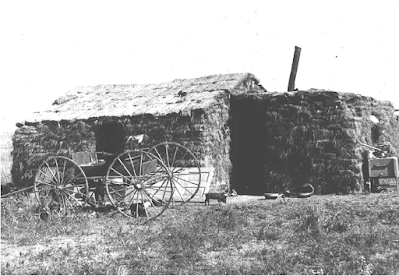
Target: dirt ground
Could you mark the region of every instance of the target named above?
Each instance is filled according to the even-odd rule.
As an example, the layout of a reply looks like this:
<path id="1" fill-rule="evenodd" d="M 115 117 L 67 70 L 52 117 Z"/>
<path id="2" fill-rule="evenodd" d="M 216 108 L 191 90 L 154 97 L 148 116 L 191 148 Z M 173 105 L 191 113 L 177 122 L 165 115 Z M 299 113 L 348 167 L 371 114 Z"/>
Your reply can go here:
<path id="1" fill-rule="evenodd" d="M 29 254 L 37 255 L 50 249 L 55 247 L 68 248 L 66 247 L 72 248 L 78 245 L 82 246 L 85 244 L 101 243 L 102 235 L 100 234 L 102 225 L 100 224 L 90 230 L 89 235 L 83 236 L 78 240 L 69 236 L 60 236 L 52 238 L 44 243 L 40 242 L 34 245 L 17 246 L 1 238 L 1 263 L 3 264 L 14 261 L 22 256 Z M 284 199 L 279 198 L 275 200 L 265 200 L 264 196 L 257 196 L 240 195 L 227 198 L 227 204 L 218 204 L 216 200 L 211 200 L 209 207 L 202 206 L 202 202 L 197 201 L 192 203 L 187 203 L 187 205 L 199 205 L 199 208 L 225 208 L 233 204 L 249 204 L 252 202 L 263 203 L 261 204 L 270 205 L 281 204 Z M 180 212 L 179 207 L 165 211 L 164 215 L 173 217 Z M 307 200 L 305 199 L 300 199 L 290 198 L 284 200 L 286 201 Z M 96 213 L 88 213 L 87 217 L 95 217 Z M 135 226 L 138 227 L 147 227 L 145 226 Z"/>
<path id="2" fill-rule="evenodd" d="M 264 265 L 263 261 L 256 258 L 266 252 L 273 253 L 275 260 L 280 260 L 279 254 L 301 254 L 302 250 L 313 250 L 306 247 L 299 249 L 290 246 L 290 242 L 296 235 L 299 221 L 306 222 L 309 212 L 298 212 L 303 206 L 313 207 L 306 209 L 328 223 L 331 219 L 348 227 L 347 231 L 342 233 L 322 232 L 331 244 L 331 251 L 348 238 L 356 239 L 365 230 L 374 231 L 370 237 L 379 237 L 375 241 L 379 247 L 374 250 L 386 259 L 396 252 L 396 239 L 392 240 L 397 227 L 395 218 L 388 215 L 397 213 L 398 196 L 395 192 L 391 194 L 364 194 L 340 196 L 331 195 L 327 196 L 314 195 L 309 198 L 280 198 L 273 200 L 267 200 L 262 196 L 239 196 L 227 198 L 227 204 L 220 204 L 215 200 L 211 200 L 210 205 L 205 207 L 204 202 L 191 202 L 181 206 L 171 206 L 159 217 L 145 224 L 136 219 L 130 220 L 117 213 L 113 215 L 109 213 L 80 212 L 69 219 L 45 223 L 33 217 L 28 222 L 13 224 L 12 232 L 2 231 L 1 250 L 1 262 L 2 270 L 16 273 L 53 272 L 68 271 L 68 273 L 81 272 L 84 263 L 92 268 L 96 267 L 95 263 L 107 262 L 100 274 L 120 274 L 114 269 L 123 268 L 125 263 L 133 264 L 129 258 L 148 261 L 158 265 L 167 262 L 174 265 L 181 262 L 164 253 L 171 245 L 164 243 L 171 235 L 169 231 L 176 231 L 176 237 L 185 241 L 194 242 L 186 236 L 194 237 L 203 224 L 214 226 L 206 222 L 211 215 L 219 218 L 218 214 L 227 214 L 226 218 L 232 218 L 229 223 L 239 223 L 240 227 L 226 230 L 219 228 L 212 229 L 201 252 L 202 260 L 201 267 L 219 267 L 220 264 L 251 269 L 252 264 Z M 175 244 L 187 246 L 184 242 L 172 240 Z M 378 233 L 392 233 L 386 241 L 384 235 Z M 70 264 L 66 271 L 64 266 L 67 259 Z M 226 247 L 220 248 L 218 244 L 226 242 Z M 384 242 L 395 243 L 387 248 Z M 367 254 L 359 247 L 361 254 Z M 32 228 L 23 230 L 23 226 Z M 362 234 L 363 239 L 369 237 Z M 144 255 L 136 256 L 137 252 Z M 265 257 L 272 258 L 268 253 Z M 91 273 L 98 274 L 98 270 Z M 354 224 L 353 218 L 357 219 Z M 74 269 L 75 265 L 79 270 Z"/>

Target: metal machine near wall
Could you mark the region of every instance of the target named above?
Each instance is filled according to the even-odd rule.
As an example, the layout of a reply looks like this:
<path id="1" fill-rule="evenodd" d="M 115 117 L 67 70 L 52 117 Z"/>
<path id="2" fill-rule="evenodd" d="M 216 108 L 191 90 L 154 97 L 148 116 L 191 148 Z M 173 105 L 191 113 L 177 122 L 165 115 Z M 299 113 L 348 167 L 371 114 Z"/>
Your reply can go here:
<path id="1" fill-rule="evenodd" d="M 372 190 L 376 188 L 375 186 L 377 185 L 381 186 L 381 184 L 379 184 L 379 179 L 384 178 L 395 178 L 396 182 L 396 189 L 399 193 L 398 159 L 397 157 L 387 157 L 385 158 L 381 158 L 373 159 L 369 160 L 369 172 L 370 180 L 372 184 Z"/>

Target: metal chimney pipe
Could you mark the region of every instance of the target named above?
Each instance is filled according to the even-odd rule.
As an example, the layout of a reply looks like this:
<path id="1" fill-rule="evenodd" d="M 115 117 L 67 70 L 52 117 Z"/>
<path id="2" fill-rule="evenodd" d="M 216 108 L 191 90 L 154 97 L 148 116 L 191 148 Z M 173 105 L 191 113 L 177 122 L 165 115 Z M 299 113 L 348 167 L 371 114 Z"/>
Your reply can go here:
<path id="1" fill-rule="evenodd" d="M 290 79 L 289 77 L 288 91 L 294 91 L 295 87 L 295 81 L 298 68 L 299 61 L 301 50 L 301 48 L 296 46 L 295 45 L 295 49 L 293 61 L 291 70 Z"/>

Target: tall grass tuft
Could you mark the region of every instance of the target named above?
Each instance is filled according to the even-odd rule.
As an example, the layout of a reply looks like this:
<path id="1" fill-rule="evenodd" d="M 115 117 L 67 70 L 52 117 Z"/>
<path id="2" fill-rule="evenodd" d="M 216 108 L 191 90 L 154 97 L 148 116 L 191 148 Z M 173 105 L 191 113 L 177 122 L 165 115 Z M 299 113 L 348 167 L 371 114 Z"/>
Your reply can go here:
<path id="1" fill-rule="evenodd" d="M 346 196 L 317 196 L 304 200 L 292 201 L 283 205 L 272 205 L 263 200 L 253 201 L 249 204 L 228 204 L 219 209 L 196 204 L 186 204 L 177 212 L 172 209 L 157 220 L 143 224 L 117 215 L 97 214 L 78 213 L 72 217 L 53 217 L 46 223 L 32 213 L 34 204 L 27 198 L 14 197 L 2 200 L 1 239 L 23 254 L 11 259 L 6 253 L 10 253 L 10 246 L 2 255 L 1 270 L 2 274 L 143 274 L 151 275 L 170 274 L 312 274 L 383 274 L 398 275 L 399 267 L 397 210 L 399 205 L 399 197 L 396 193 Z M 44 248 L 35 253 L 34 248 Z M 23 248 L 30 248 L 24 253 Z"/>
<path id="2" fill-rule="evenodd" d="M 12 137 L 12 133 L 5 132 L 0 134 L 1 144 L 1 175 L 1 185 L 11 182 L 11 176 L 12 158 L 11 154 L 12 150 L 12 143 L 11 139 Z"/>
<path id="3" fill-rule="evenodd" d="M 343 233 L 349 229 L 350 225 L 349 220 L 351 219 L 343 215 L 343 210 L 329 210 L 325 208 L 318 206 L 306 206 L 298 211 L 297 211 L 296 215 L 298 218 L 298 222 L 297 226 L 299 231 L 303 231 L 315 237 L 331 232 Z"/>

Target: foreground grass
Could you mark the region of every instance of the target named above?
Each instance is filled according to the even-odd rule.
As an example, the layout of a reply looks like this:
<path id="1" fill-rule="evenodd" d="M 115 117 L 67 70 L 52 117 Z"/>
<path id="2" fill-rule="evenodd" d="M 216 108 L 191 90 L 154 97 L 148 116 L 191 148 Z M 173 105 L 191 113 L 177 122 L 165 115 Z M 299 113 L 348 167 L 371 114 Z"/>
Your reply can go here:
<path id="1" fill-rule="evenodd" d="M 1 229 L 2 247 L 1 274 L 8 274 L 399 274 L 399 195 L 395 193 L 385 194 L 338 196 L 315 196 L 308 199 L 290 200 L 286 203 L 274 201 L 258 200 L 237 204 L 227 204 L 220 209 L 215 205 L 209 207 L 193 204 L 168 209 L 163 216 L 153 222 L 145 223 L 121 217 L 117 214 L 98 214 L 80 213 L 72 217 L 51 217 L 48 222 L 41 221 L 34 213 L 35 202 L 26 197 L 2 200 Z"/>
<path id="2" fill-rule="evenodd" d="M 1 171 L 1 183 L 4 184 L 10 182 L 11 182 L 11 174 L 10 172 L 12 164 L 12 158 L 11 154 L 12 150 L 12 133 L 10 132 L 4 132 L 0 133 L 0 150 L 1 158 L 0 162 L 1 166 L 0 165 Z"/>

